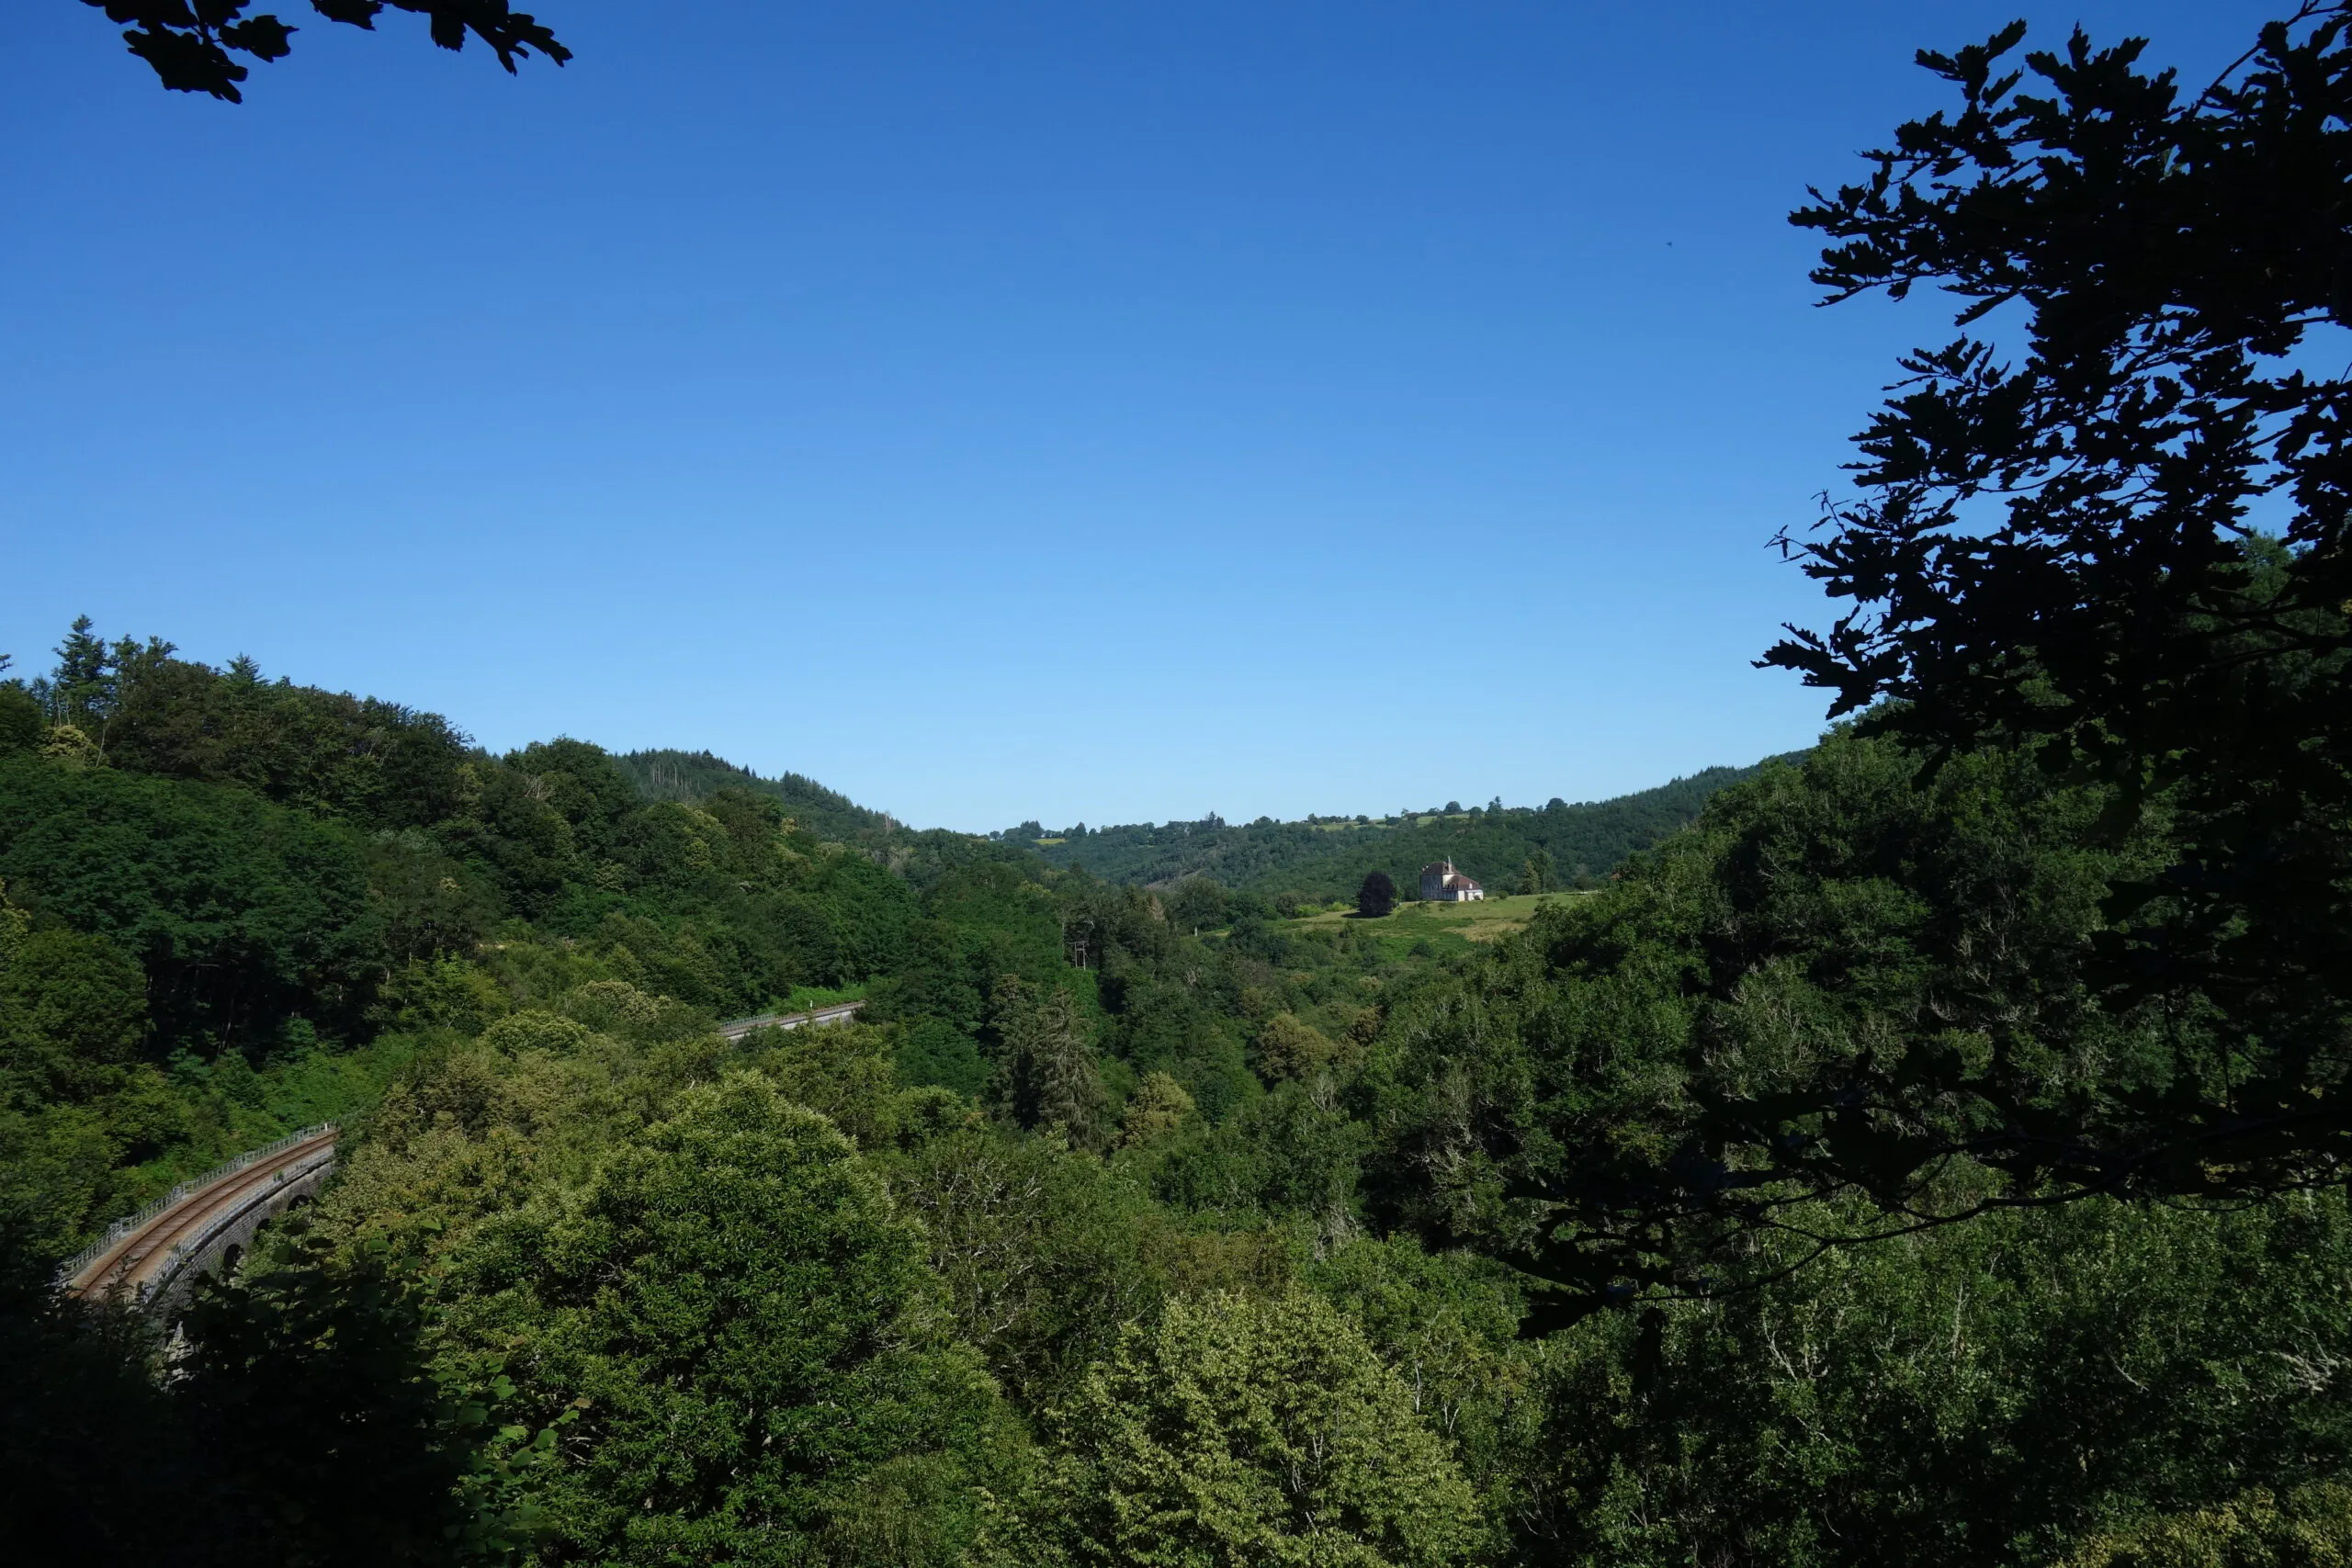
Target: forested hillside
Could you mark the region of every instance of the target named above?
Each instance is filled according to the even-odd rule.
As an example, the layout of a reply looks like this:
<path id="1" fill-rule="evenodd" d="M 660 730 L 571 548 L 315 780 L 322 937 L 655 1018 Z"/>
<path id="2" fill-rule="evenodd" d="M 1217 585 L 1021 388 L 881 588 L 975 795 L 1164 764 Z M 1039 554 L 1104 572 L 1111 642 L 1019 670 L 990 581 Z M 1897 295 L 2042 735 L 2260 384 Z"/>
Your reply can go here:
<path id="1" fill-rule="evenodd" d="M 1658 787 L 1600 802 L 1571 805 L 1556 797 L 1542 809 L 1503 807 L 1499 802 L 1464 810 L 1456 802 L 1421 813 L 1379 818 L 1312 817 L 1303 821 L 1228 825 L 1218 819 L 1089 829 L 1083 824 L 1050 835 L 1033 821 L 999 835 L 1004 841 L 1035 845 L 1048 863 L 1124 884 L 1153 886 L 1199 875 L 1281 900 L 1315 903 L 1351 897 L 1368 873 L 1384 870 L 1410 897 L 1421 865 L 1447 858 L 1496 892 L 1594 887 L 1627 857 L 1688 824 L 1714 792 L 1758 771 L 1750 768 L 1713 767 Z"/>
<path id="2" fill-rule="evenodd" d="M 1796 555 L 1849 612 L 1770 650 L 1847 715 L 1812 750 L 1729 783 L 1597 888 L 1475 950 L 1399 952 L 1363 919 L 1276 919 L 1270 898 L 1192 874 L 1159 891 L 1047 862 L 1023 843 L 902 832 L 797 781 L 765 789 L 702 756 L 623 762 L 572 739 L 489 755 L 439 717 L 72 630 L 51 671 L 0 694 L 0 1521 L 89 1563 L 1497 1568 L 2304 1568 L 2352 1556 L 2352 557 L 2344 480 L 2351 391 L 2294 355 L 2305 327 L 2339 316 L 2352 36 L 2327 9 L 2271 29 L 2222 87 L 2193 99 L 2084 40 L 2004 74 L 2018 33 L 1929 64 L 1963 105 L 1906 125 L 1872 175 L 1797 214 L 1832 241 L 1816 278 L 1837 297 L 1931 281 L 2030 316 L 2017 364 L 1972 339 L 1921 357 L 1862 439 L 1856 493 Z M 109 1214 L 216 1154 L 324 1114 L 344 1122 L 336 1179 L 172 1323 L 61 1292 L 53 1264 Z M 725 1038 L 720 1015 L 854 988 L 867 999 L 855 1023 Z M 2283 538 L 2253 530 L 2245 502 L 2292 502 Z"/>
<path id="3" fill-rule="evenodd" d="M 1395 956 L 1348 923 L 1283 927 L 1260 899 L 1193 878 L 1164 900 L 980 840 L 922 884 L 787 818 L 774 794 L 727 783 L 693 803 L 643 799 L 614 759 L 573 740 L 484 756 L 443 721 L 74 635 L 54 676 L 4 690 L 13 750 L 0 764 L 7 1225 L 14 1516 L 102 1541 L 96 1561 L 1023 1562 L 1254 1561 L 1252 1540 L 1373 1562 L 1679 1562 L 1736 1550 L 1772 1562 L 2048 1562 L 2249 1504 L 2248 1475 L 2273 1488 L 2259 1529 L 2336 1529 L 2352 1427 L 2335 1381 L 2297 1371 L 2352 1354 L 2352 1222 L 2333 1190 L 2242 1213 L 2089 1201 L 2058 1214 L 2024 1210 L 1785 1271 L 1816 1236 L 1875 1224 L 1867 1196 L 1821 1188 L 1733 1235 L 1703 1213 L 1660 1234 L 1650 1175 L 1787 1037 L 1935 1043 L 2033 994 L 2047 1049 L 2098 1052 L 2119 1037 L 2076 974 L 2108 876 L 2154 846 L 2092 847 L 2098 794 L 1990 754 L 1944 768 L 1930 789 L 1897 744 L 1843 737 L 1716 793 L 1699 818 L 1600 893 L 1450 964 Z M 146 1383 L 136 1325 L 40 1299 L 38 1268 L 171 1173 L 322 1113 L 346 1119 L 345 1169 L 313 1214 L 199 1299 L 168 1392 Z M 711 1022 L 802 988 L 845 985 L 873 998 L 859 1024 L 727 1044 Z M 1593 1312 L 1620 1281 L 1703 1269 L 1754 1280 L 1748 1288 Z M 1566 1254 L 1526 1225 L 1515 1192 L 1552 1192 L 1591 1220 Z M 1300 1481 L 1298 1451 L 1352 1433 Z M 109 1510 L 127 1476 L 157 1508 Z"/>
<path id="4" fill-rule="evenodd" d="M 355 1107 L 414 1044 L 417 1025 L 474 1017 L 490 974 L 503 966 L 587 964 L 716 1017 L 750 1012 L 804 988 L 854 985 L 896 961 L 915 917 L 912 890 L 874 857 L 793 825 L 771 793 L 725 786 L 691 806 L 644 797 L 622 767 L 594 746 L 561 739 L 492 758 L 437 716 L 264 678 L 247 663 L 220 671 L 180 660 L 161 641 L 101 643 L 85 622 L 72 630 L 49 677 L 0 688 L 9 718 L 0 748 L 0 896 L 25 944 L 8 972 L 61 989 L 32 1005 L 70 1034 L 41 1041 L 14 1070 L 28 1095 L 8 1122 L 8 1212 L 44 1237 L 74 1235 L 181 1171 L 306 1119 Z M 974 859 L 1004 852 L 975 840 L 956 840 Z"/>
<path id="5" fill-rule="evenodd" d="M 1409 897 L 1421 865 L 1446 857 L 1497 893 L 1593 888 L 1626 859 L 1690 823 L 1714 791 L 1756 773 L 1758 766 L 1711 768 L 1650 790 L 1576 806 L 1556 798 L 1542 809 L 1448 806 L 1382 819 L 1312 817 L 1303 821 L 1228 825 L 1218 819 L 1047 831 L 1033 821 L 991 836 L 1004 850 L 1033 852 L 1047 865 L 1128 886 L 1162 886 L 1193 876 L 1261 895 L 1280 910 L 1350 897 L 1370 871 L 1386 871 Z M 769 780 L 710 754 L 669 750 L 627 753 L 613 759 L 647 798 L 691 805 L 729 788 L 776 798 L 797 824 L 826 838 L 878 849 L 905 866 L 931 862 L 951 833 L 916 831 L 795 773 Z"/>
<path id="6" fill-rule="evenodd" d="M 646 799 L 694 805 L 725 789 L 739 789 L 776 798 L 801 826 L 823 838 L 842 841 L 886 841 L 900 826 L 885 813 L 867 809 L 806 776 L 790 772 L 770 780 L 709 753 L 661 750 L 621 753 L 613 760 Z"/>

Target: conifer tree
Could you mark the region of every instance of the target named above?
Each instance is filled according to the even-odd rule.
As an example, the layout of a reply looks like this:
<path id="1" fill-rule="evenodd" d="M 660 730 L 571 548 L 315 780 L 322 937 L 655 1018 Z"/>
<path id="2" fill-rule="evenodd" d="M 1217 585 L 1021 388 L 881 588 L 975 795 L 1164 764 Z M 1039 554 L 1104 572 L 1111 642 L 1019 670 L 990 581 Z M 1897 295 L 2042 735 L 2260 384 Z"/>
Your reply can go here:
<path id="1" fill-rule="evenodd" d="M 1109 1128 L 1108 1105 L 1095 1056 L 1087 1040 L 1085 1023 L 1068 988 L 1057 987 L 1040 998 L 1012 976 L 1000 980 L 992 998 L 1001 1055 L 988 1097 L 1023 1129 L 1058 1131 L 1075 1147 L 1098 1148 L 1105 1142 Z"/>

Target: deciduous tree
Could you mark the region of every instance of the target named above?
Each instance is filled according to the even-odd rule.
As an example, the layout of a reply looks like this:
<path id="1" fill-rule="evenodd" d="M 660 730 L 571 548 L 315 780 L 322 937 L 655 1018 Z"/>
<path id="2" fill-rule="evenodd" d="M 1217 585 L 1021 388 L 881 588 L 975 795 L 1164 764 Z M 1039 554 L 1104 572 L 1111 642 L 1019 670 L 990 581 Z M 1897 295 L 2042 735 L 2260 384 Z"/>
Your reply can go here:
<path id="1" fill-rule="evenodd" d="M 1173 1300 L 1155 1325 L 1129 1329 L 1114 1356 L 1090 1374 L 1058 1422 L 1059 1449 L 1003 1546 L 1005 1562 L 1131 1564 L 1135 1568 L 1255 1568 L 1267 1564 L 1430 1568 L 1470 1559 L 1485 1542 L 1473 1494 L 1440 1439 L 1414 1412 L 1410 1393 L 1345 1318 L 1320 1299 L 1296 1292 L 1270 1302 L 1224 1294 Z"/>
<path id="2" fill-rule="evenodd" d="M 883 1186 L 823 1116 L 789 1103 L 754 1074 L 681 1094 L 672 1115 L 609 1154 L 577 1202 L 490 1236 L 475 1264 L 484 1283 L 502 1283 L 517 1379 L 527 1382 L 544 1422 L 581 1412 L 563 1446 L 571 1458 L 545 1498 L 553 1524 L 573 1551 L 607 1562 L 799 1562 L 823 1557 L 827 1540 L 876 1524 L 871 1486 L 884 1482 L 923 1505 L 899 1518 L 910 1562 L 949 1556 L 972 1521 L 977 1485 L 995 1444 L 1009 1439 L 995 1391 L 970 1350 L 949 1338 L 928 1278 L 922 1227 L 897 1214 Z"/>
<path id="3" fill-rule="evenodd" d="M 251 69 L 239 59 L 266 62 L 285 58 L 296 29 L 271 12 L 249 12 L 251 0 L 85 0 L 127 28 L 123 35 L 130 52 L 148 62 L 166 88 L 202 93 L 231 102 L 243 101 L 239 84 L 246 80 Z M 372 30 L 376 17 L 388 7 L 426 17 L 431 40 L 446 50 L 461 50 L 470 36 L 489 47 L 511 75 L 518 61 L 537 52 L 560 66 L 572 53 L 530 14 L 512 10 L 506 0 L 311 0 L 311 10 L 327 20 Z"/>
<path id="4" fill-rule="evenodd" d="M 2352 313 L 2352 233 L 2342 209 L 2352 177 L 2352 16 L 2318 0 L 2263 29 L 2247 55 L 2202 89 L 2142 66 L 2144 39 L 2099 48 L 2077 29 L 2059 49 L 2018 55 L 2021 21 L 1980 45 L 1919 61 L 1959 92 L 1956 107 L 1904 124 L 1867 175 L 1793 215 L 1831 242 L 1813 276 L 1834 300 L 1939 288 L 1959 299 L 1957 337 L 1906 355 L 1896 392 L 1860 437 L 1854 496 L 1831 502 L 1819 534 L 1783 544 L 1850 611 L 1826 631 L 1792 631 L 1764 660 L 1802 672 L 1869 731 L 1899 737 L 1936 767 L 1976 747 L 2027 750 L 2051 775 L 2104 790 L 2089 839 L 2116 848 L 2154 824 L 2165 841 L 2153 863 L 2119 863 L 2106 892 L 2109 921 L 2083 948 L 2082 982 L 2113 1011 L 2153 1006 L 2198 1033 L 2165 1071 L 2131 1085 L 2093 1080 L 2063 1110 L 2042 1100 L 2030 1049 L 1897 1082 L 1872 1055 L 1838 1078 L 1724 1111 L 1786 1159 L 1883 1164 L 1902 1182 L 1960 1152 L 2001 1168 L 2026 1190 L 2234 1196 L 2344 1179 L 2352 1152 L 2352 387 L 2339 347 Z M 1922 1118 L 1928 1103 L 1970 1105 L 1967 1132 Z"/>

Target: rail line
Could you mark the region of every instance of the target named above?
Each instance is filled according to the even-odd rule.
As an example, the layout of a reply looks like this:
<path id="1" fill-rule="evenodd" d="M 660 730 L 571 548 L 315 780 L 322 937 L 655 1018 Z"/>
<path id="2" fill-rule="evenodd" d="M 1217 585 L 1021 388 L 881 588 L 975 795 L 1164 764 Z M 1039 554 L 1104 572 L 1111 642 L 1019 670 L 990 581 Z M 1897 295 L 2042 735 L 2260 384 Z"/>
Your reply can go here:
<path id="1" fill-rule="evenodd" d="M 96 1243 L 61 1267 L 59 1278 L 68 1293 L 92 1300 L 122 1300 L 145 1307 L 168 1300 L 189 1271 L 203 1271 L 232 1258 L 266 1219 L 316 1188 L 334 1164 L 337 1127 L 324 1124 L 303 1129 L 182 1184 L 137 1213 L 116 1221 Z M 797 1011 L 773 1013 L 724 1022 L 718 1031 L 732 1042 L 761 1029 L 790 1030 L 847 1021 L 865 1004 L 852 1001 Z"/>
<path id="2" fill-rule="evenodd" d="M 61 1280 L 69 1293 L 93 1299 L 119 1299 L 143 1305 L 165 1296 L 189 1267 L 205 1268 L 219 1255 L 250 1238 L 252 1230 L 303 1190 L 315 1186 L 334 1162 L 337 1128 L 325 1125 L 305 1129 L 175 1189 L 166 1198 L 110 1227 L 106 1236 L 64 1267 Z"/>

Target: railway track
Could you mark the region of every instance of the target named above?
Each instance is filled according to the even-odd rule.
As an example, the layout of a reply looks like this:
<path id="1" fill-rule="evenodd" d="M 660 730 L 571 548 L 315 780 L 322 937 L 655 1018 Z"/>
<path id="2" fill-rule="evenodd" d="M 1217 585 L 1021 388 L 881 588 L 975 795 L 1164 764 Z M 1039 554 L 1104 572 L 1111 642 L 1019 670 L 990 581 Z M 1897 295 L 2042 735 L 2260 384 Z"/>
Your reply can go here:
<path id="1" fill-rule="evenodd" d="M 318 1183 L 334 1160 L 336 1127 L 309 1128 L 181 1188 L 158 1204 L 115 1224 L 99 1243 L 68 1264 L 62 1282 L 69 1293 L 91 1299 L 120 1299 L 141 1305 L 164 1298 L 189 1269 L 203 1269 L 248 1242 L 258 1224 Z"/>
<path id="2" fill-rule="evenodd" d="M 61 1269 L 61 1281 L 68 1293 L 92 1300 L 122 1300 L 145 1307 L 170 1298 L 186 1276 L 232 1261 L 261 1224 L 298 1197 L 313 1190 L 334 1162 L 337 1128 L 329 1125 L 305 1129 L 181 1186 L 139 1213 L 116 1222 L 103 1237 Z M 722 1023 L 719 1032 L 730 1040 L 741 1040 L 758 1029 L 791 1030 L 846 1021 L 857 1015 L 862 1000 L 786 1013 L 774 1013 Z"/>

